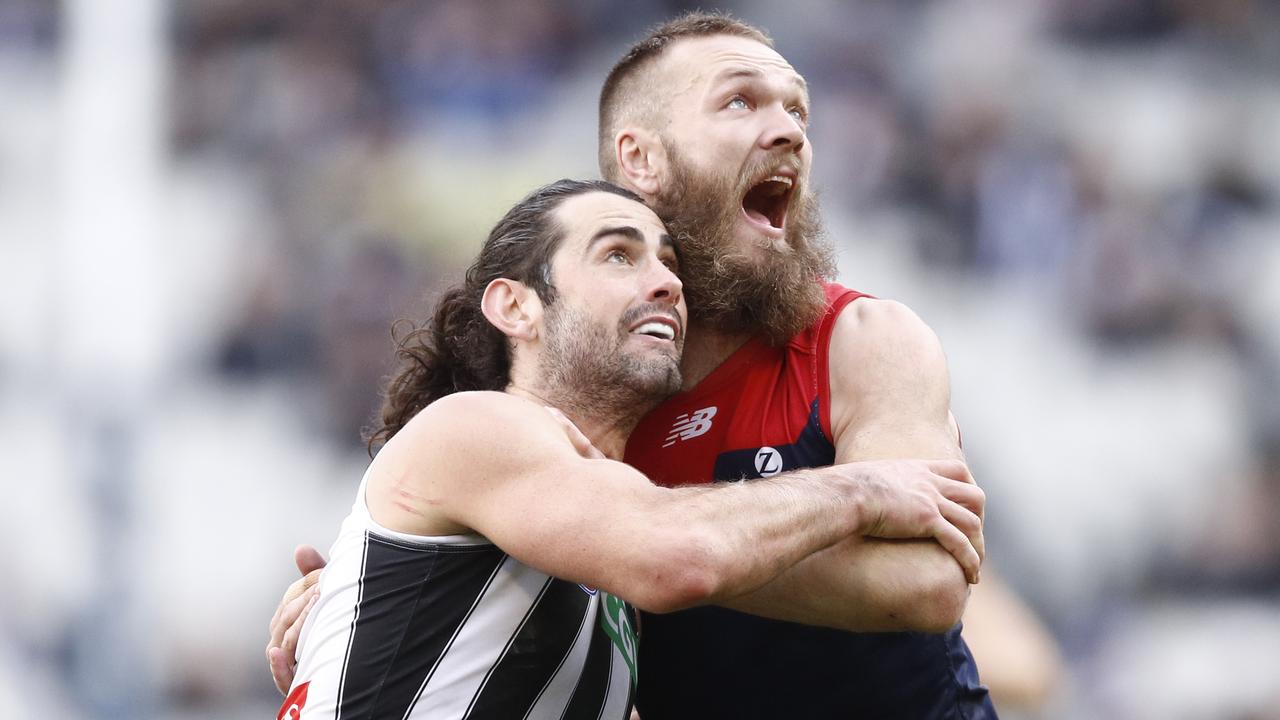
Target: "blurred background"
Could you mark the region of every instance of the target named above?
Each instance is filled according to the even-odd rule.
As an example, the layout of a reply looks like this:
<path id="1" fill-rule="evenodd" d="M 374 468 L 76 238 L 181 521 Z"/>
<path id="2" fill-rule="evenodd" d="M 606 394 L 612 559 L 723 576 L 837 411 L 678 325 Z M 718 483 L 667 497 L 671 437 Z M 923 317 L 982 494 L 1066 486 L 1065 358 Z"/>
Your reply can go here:
<path id="1" fill-rule="evenodd" d="M 613 62 L 649 26 L 695 4 L 669 0 L 131 0 L 0 0 L 0 546 L 0 716 L 8 718 L 270 718 L 280 703 L 263 659 L 267 622 L 293 571 L 290 551 L 301 541 L 328 548 L 368 459 L 361 440 L 390 360 L 392 320 L 418 316 L 461 271 L 501 212 L 535 185 L 562 177 L 595 177 L 595 93 Z M 1060 648 L 1064 671 L 1047 699 L 1001 707 L 1010 718 L 1280 718 L 1280 289 L 1280 7 L 1266 0 L 749 0 L 718 5 L 766 28 L 813 89 L 815 175 L 845 284 L 909 304 L 940 334 L 953 370 L 954 403 L 973 470 L 988 491 L 988 561 L 1040 616 Z"/>

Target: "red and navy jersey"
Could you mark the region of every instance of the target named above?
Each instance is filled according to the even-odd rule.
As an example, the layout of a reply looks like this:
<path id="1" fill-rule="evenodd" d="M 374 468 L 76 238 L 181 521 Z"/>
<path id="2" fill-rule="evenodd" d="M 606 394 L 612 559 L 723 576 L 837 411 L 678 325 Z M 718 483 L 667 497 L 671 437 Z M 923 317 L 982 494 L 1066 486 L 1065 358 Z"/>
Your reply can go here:
<path id="1" fill-rule="evenodd" d="M 645 614 L 641 620 L 639 710 L 645 720 L 676 718 L 987 718 L 996 716 L 958 626 L 945 634 L 905 633 L 853 633 L 766 619 L 719 607 L 702 607 L 663 615 Z M 781 347 L 772 347 L 759 338 L 751 339 L 692 390 L 670 398 L 644 418 L 629 439 L 625 460 L 657 483 L 667 486 L 768 477 L 790 469 L 831 465 L 836 455 L 830 426 L 829 343 L 836 317 L 846 306 L 864 294 L 833 284 L 825 285 L 828 309 L 817 323 Z"/>

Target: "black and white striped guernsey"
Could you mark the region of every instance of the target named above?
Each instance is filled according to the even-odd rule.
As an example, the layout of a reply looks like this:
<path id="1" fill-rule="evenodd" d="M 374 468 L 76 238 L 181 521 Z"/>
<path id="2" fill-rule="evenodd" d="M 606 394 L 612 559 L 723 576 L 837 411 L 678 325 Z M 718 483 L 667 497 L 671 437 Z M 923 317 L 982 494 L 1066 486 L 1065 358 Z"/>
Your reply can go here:
<path id="1" fill-rule="evenodd" d="M 374 523 L 364 501 L 367 473 L 351 512 L 345 520 L 320 581 L 320 596 L 301 632 L 296 678 L 279 717 L 305 720 L 515 718 L 624 720 L 629 716 L 636 677 L 633 609 L 607 593 L 555 578 L 519 562 L 479 535 L 425 537 L 393 532 Z"/>

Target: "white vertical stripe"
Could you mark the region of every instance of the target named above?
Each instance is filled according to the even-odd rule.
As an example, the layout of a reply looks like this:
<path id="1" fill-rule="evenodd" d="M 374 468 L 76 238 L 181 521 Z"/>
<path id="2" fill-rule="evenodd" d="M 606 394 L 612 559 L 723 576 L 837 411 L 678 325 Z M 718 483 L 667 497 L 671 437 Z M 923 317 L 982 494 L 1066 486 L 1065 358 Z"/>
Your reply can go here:
<path id="1" fill-rule="evenodd" d="M 627 663 L 618 647 L 611 642 L 610 646 L 611 654 L 611 675 L 608 687 L 608 694 L 599 717 L 603 720 L 626 720 L 627 714 L 627 701 L 630 694 L 630 672 Z"/>
<path id="2" fill-rule="evenodd" d="M 354 643 L 354 632 L 359 622 L 361 605 L 363 600 L 364 581 L 366 576 L 370 539 L 367 530 L 363 535 L 364 542 L 360 568 L 357 578 L 357 597 L 348 632 L 347 645 L 342 664 L 337 686 L 338 693 L 336 701 L 335 719 L 339 717 L 344 695 L 346 674 L 350 663 L 350 657 Z"/>
<path id="3" fill-rule="evenodd" d="M 586 607 L 583 620 L 573 644 L 554 676 L 550 680 L 535 704 L 526 715 L 527 720 L 559 720 L 580 678 L 596 626 L 599 607 L 598 597 L 593 597 Z"/>
<path id="4" fill-rule="evenodd" d="M 540 589 L 536 600 L 528 608 L 523 619 L 504 644 L 503 649 L 494 663 L 488 670 L 476 691 L 473 695 L 472 700 L 467 709 L 469 715 L 492 678 L 494 672 L 508 653 L 513 643 L 525 627 L 529 619 L 534 613 L 540 603 L 544 601 L 547 592 L 553 581 L 549 576 Z"/>
<path id="5" fill-rule="evenodd" d="M 404 717 L 437 719 L 462 718 L 479 685 L 504 650 L 505 642 L 517 628 L 548 578 L 546 574 L 523 564 L 508 556 L 504 559 L 497 576 L 456 636 L 419 695 L 419 700 Z"/>
<path id="6" fill-rule="evenodd" d="M 308 700 L 302 718 L 334 718 L 350 644 L 350 638 L 362 591 L 362 579 L 367 541 L 363 527 L 349 518 L 344 524 L 341 534 L 330 550 L 330 561 L 320 578 L 320 596 L 304 624 L 300 635 L 297 654 L 298 666 L 293 686 L 310 681 Z"/>

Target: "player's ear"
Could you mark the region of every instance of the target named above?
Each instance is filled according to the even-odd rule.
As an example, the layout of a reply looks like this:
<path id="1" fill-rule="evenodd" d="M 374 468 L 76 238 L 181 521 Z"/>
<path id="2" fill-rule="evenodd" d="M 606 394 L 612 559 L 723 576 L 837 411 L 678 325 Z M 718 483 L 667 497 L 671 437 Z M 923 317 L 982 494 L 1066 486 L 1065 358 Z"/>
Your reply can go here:
<path id="1" fill-rule="evenodd" d="M 523 283 L 505 278 L 499 278 L 490 282 L 486 288 L 481 300 L 481 309 L 488 322 L 510 338 L 527 341 L 536 340 L 542 319 L 542 306 L 536 292 Z"/>
<path id="2" fill-rule="evenodd" d="M 619 130 L 615 137 L 614 146 L 618 165 L 622 176 L 631 187 L 647 200 L 652 200 L 658 196 L 662 188 L 662 183 L 666 175 L 668 161 L 665 148 L 656 133 L 642 128 L 630 127 Z"/>

